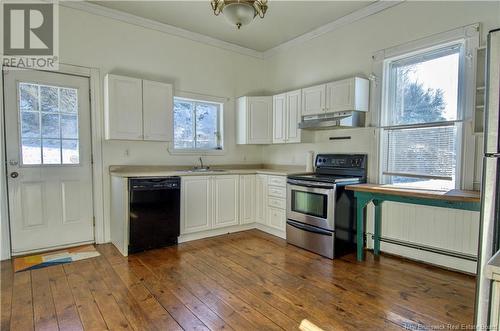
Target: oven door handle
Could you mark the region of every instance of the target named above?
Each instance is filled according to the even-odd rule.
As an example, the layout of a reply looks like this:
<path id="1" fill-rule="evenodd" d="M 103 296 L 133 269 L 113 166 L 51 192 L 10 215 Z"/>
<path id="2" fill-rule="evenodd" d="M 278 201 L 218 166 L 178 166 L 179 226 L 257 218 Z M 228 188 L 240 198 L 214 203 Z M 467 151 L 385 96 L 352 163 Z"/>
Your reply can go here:
<path id="1" fill-rule="evenodd" d="M 292 179 L 288 179 L 287 183 L 291 185 L 299 186 L 303 187 L 318 188 L 322 189 L 329 190 L 333 189 L 335 186 L 335 184 L 323 183 L 313 183 L 309 181 L 296 180 Z"/>
<path id="2" fill-rule="evenodd" d="M 288 220 L 287 219 L 287 224 L 301 230 L 318 234 L 332 236 L 333 234 L 332 232 L 324 230 L 318 228 L 305 225 L 294 221 Z"/>

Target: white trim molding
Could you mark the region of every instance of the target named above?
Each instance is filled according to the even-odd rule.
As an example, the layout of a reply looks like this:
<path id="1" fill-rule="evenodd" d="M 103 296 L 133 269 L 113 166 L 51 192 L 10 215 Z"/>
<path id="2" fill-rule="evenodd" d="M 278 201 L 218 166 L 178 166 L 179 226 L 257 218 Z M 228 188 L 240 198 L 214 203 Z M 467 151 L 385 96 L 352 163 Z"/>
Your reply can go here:
<path id="1" fill-rule="evenodd" d="M 63 1 L 59 2 L 62 6 L 113 19 L 141 27 L 158 31 L 215 47 L 252 57 L 263 59 L 270 57 L 280 52 L 308 41 L 352 23 L 378 13 L 401 3 L 406 0 L 400 0 L 388 1 L 378 0 L 373 3 L 308 32 L 301 35 L 265 51 L 259 51 L 215 38 L 199 33 L 194 32 L 171 25 L 124 12 L 84 1 Z"/>

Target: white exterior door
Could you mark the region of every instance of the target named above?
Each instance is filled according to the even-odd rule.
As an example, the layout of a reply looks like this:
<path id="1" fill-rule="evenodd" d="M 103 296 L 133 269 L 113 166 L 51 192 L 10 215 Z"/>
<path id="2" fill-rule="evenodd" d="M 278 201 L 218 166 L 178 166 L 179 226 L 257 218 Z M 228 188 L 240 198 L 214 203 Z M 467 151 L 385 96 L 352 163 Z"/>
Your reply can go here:
<path id="1" fill-rule="evenodd" d="M 56 247 L 82 244 L 94 241 L 92 193 L 91 143 L 89 93 L 89 78 L 40 71 L 20 70 L 12 70 L 4 74 L 5 116 L 7 168 L 12 254 L 17 255 L 31 251 L 52 249 Z"/>

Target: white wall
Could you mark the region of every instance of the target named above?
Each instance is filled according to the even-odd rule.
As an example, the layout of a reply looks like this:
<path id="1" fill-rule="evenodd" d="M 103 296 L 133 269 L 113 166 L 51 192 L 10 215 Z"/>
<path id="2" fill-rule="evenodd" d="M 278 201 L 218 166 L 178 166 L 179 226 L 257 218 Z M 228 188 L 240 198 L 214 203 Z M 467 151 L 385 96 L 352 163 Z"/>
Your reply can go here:
<path id="1" fill-rule="evenodd" d="M 256 89 L 261 86 L 259 70 L 262 66 L 262 60 L 238 54 L 163 33 L 61 6 L 60 11 L 60 57 L 62 63 L 98 68 L 101 76 L 101 83 L 108 72 L 173 83 L 176 90 L 231 99 L 224 105 L 225 155 L 207 156 L 204 159 L 207 164 L 261 163 L 260 146 L 235 146 L 234 97 L 246 93 L 257 93 Z M 167 150 L 167 144 L 154 142 L 103 141 L 104 200 L 106 225 L 104 238 L 109 238 L 109 219 L 110 181 L 108 169 L 110 165 L 143 164 L 191 165 L 196 163 L 199 155 L 170 155 Z M 102 116 L 102 104 L 99 112 Z"/>
<path id="2" fill-rule="evenodd" d="M 271 78 L 269 89 L 275 93 L 281 92 L 358 74 L 367 77 L 373 70 L 371 57 L 376 51 L 395 46 L 442 32 L 478 22 L 482 24 L 482 43 L 485 43 L 485 37 L 488 30 L 500 26 L 500 2 L 428 2 L 408 1 L 382 12 L 346 26 L 302 44 L 283 51 L 267 60 L 266 65 Z M 463 253 L 470 253 L 471 246 L 477 250 L 477 236 L 469 235 L 478 231 L 479 213 L 442 210 L 437 213 L 435 209 L 425 207 L 386 203 L 384 206 L 382 236 L 397 237 L 413 242 L 444 248 Z M 262 157 L 265 162 L 300 165 L 305 163 L 305 155 L 307 151 L 340 153 L 347 152 L 364 152 L 369 154 L 369 181 L 376 181 L 378 176 L 374 160 L 377 152 L 375 129 L 364 128 L 355 130 L 325 131 L 316 133 L 314 143 L 266 146 L 262 150 Z M 475 265 L 468 262 L 396 247 L 390 247 L 384 244 L 382 250 L 474 273 Z M 438 227 L 419 224 L 422 215 L 438 215 L 443 221 L 439 234 L 430 232 Z M 329 141 L 328 136 L 335 136 L 353 135 L 351 140 Z M 373 209 L 369 208 L 368 215 L 368 231 L 372 232 Z M 464 241 L 469 242 L 465 247 L 455 243 Z M 475 171 L 476 179 L 480 176 L 480 172 Z M 477 160 L 476 171 L 481 163 Z M 433 238 L 430 242 L 422 238 Z M 369 114 L 366 122 L 371 123 Z"/>

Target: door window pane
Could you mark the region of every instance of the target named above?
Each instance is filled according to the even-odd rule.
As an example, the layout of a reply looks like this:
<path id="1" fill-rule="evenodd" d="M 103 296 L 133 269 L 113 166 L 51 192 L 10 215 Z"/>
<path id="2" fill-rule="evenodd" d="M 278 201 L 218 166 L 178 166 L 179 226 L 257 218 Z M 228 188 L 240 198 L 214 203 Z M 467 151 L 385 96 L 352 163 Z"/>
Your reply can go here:
<path id="1" fill-rule="evenodd" d="M 43 164 L 61 164 L 61 140 L 59 139 L 43 139 L 42 143 L 43 147 L 43 155 L 42 153 L 43 160 Z"/>
<path id="2" fill-rule="evenodd" d="M 22 163 L 26 165 L 37 165 L 42 163 L 41 155 L 41 139 L 37 138 L 22 138 L 21 148 L 22 152 Z"/>
<path id="3" fill-rule="evenodd" d="M 76 89 L 50 86 L 27 83 L 19 83 L 19 106 L 21 145 L 21 159 L 23 165 L 64 164 L 79 164 L 78 95 Z"/>
<path id="4" fill-rule="evenodd" d="M 79 164 L 79 151 L 78 140 L 62 140 L 62 152 L 63 164 Z"/>
<path id="5" fill-rule="evenodd" d="M 46 86 L 40 86 L 41 102 L 41 110 L 43 111 L 52 112 L 56 112 L 59 110 L 58 103 L 58 90 L 60 90 L 56 87 Z"/>
<path id="6" fill-rule="evenodd" d="M 21 115 L 22 128 L 21 129 L 21 136 L 26 138 L 31 137 L 39 138 L 40 136 L 40 126 L 39 113 L 37 112 L 22 112 Z"/>
<path id="7" fill-rule="evenodd" d="M 76 113 L 77 111 L 77 89 L 61 88 L 60 91 L 60 111 L 63 112 L 67 112 Z"/>
<path id="8" fill-rule="evenodd" d="M 59 138 L 60 136 L 60 131 L 59 114 L 42 113 L 42 137 L 45 138 Z"/>
<path id="9" fill-rule="evenodd" d="M 20 83 L 19 88 L 19 106 L 21 111 L 39 111 L 38 85 L 32 84 Z"/>
<path id="10" fill-rule="evenodd" d="M 62 138 L 68 138 L 77 139 L 78 137 L 78 117 L 75 115 L 63 115 L 65 114 L 61 115 L 61 134 Z"/>

